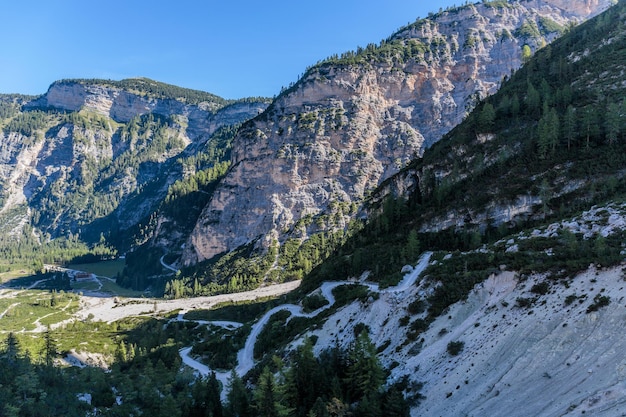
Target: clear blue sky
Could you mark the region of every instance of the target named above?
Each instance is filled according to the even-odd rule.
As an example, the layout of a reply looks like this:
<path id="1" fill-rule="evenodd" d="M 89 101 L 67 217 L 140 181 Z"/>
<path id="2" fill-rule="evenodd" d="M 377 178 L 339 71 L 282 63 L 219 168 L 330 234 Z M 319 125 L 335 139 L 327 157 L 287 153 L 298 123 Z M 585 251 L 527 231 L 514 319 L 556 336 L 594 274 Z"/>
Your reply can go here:
<path id="1" fill-rule="evenodd" d="M 463 4 L 463 0 L 420 1 L 400 0 L 373 1 L 367 0 L 270 1 L 230 0 L 186 0 L 168 1 L 150 0 L 21 0 L 1 2 L 0 7 L 0 93 L 43 94 L 54 80 L 66 78 L 103 78 L 116 80 L 132 77 L 146 77 L 172 84 L 206 91 L 228 98 L 277 95 L 281 87 L 297 80 L 308 66 L 335 53 L 339 54 L 370 43 L 377 43 L 408 23 L 453 4 Z"/>

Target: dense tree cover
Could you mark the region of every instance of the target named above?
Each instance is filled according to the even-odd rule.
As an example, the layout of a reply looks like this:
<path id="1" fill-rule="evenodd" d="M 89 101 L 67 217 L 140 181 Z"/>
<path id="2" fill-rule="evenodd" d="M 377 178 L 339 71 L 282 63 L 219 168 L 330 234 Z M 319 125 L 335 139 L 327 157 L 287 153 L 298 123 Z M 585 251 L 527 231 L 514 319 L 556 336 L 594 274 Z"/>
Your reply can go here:
<path id="1" fill-rule="evenodd" d="M 43 264 L 65 264 L 77 259 L 83 259 L 87 256 L 98 260 L 111 258 L 117 255 L 116 250 L 103 243 L 96 244 L 90 247 L 79 240 L 77 235 L 70 234 L 66 237 L 51 240 L 48 236 L 36 236 L 30 227 L 25 227 L 21 236 L 0 235 L 0 273 L 20 268 L 24 268 L 37 272 L 43 271 Z"/>
<path id="2" fill-rule="evenodd" d="M 202 210 L 209 201 L 219 181 L 229 168 L 232 141 L 240 126 L 234 125 L 218 129 L 206 143 L 203 149 L 193 155 L 176 159 L 176 167 L 183 173 L 182 178 L 169 186 L 165 198 L 148 218 L 134 230 L 134 239 L 138 247 L 127 258 L 125 271 L 118 280 L 119 285 L 141 290 L 150 285 L 155 286 L 154 277 L 164 272 L 158 260 L 164 251 L 151 245 L 150 238 L 154 236 L 159 219 L 166 219 L 170 228 L 177 235 L 188 235 L 193 229 Z M 177 282 L 168 286 L 166 296 L 175 297 L 206 293 L 194 285 L 195 291 L 190 294 L 191 283 L 195 283 L 195 279 L 187 279 L 183 284 L 181 278 L 177 278 Z M 164 291 L 165 281 L 156 284 L 159 289 L 157 293 Z M 176 291 L 171 290 L 173 284 Z"/>
<path id="3" fill-rule="evenodd" d="M 4 98 L 1 94 L 0 97 L 0 121 L 3 121 L 12 117 L 17 114 L 18 114 L 19 110 L 19 105 L 12 100 Z"/>
<path id="4" fill-rule="evenodd" d="M 405 381 L 385 388 L 386 374 L 376 355 L 376 348 L 364 330 L 346 350 L 335 347 L 325 350 L 317 358 L 313 354 L 313 343 L 308 339 L 288 357 L 289 366 L 284 366 L 281 360 L 275 360 L 264 368 L 259 376 L 252 395 L 252 409 L 255 413 L 246 415 L 273 416 L 327 416 L 342 415 L 377 416 L 409 416 L 409 404 L 405 398 L 403 391 L 408 388 Z"/>
<path id="5" fill-rule="evenodd" d="M 258 373 L 254 372 L 245 382 L 233 371 L 229 384 L 229 392 L 224 403 L 219 399 L 222 388 L 213 373 L 204 378 L 196 378 L 190 370 L 181 368 L 178 346 L 189 341 L 189 334 L 180 323 L 169 324 L 156 320 L 148 320 L 125 332 L 115 351 L 115 360 L 109 372 L 96 368 L 60 368 L 53 365 L 59 354 L 56 338 L 60 335 L 48 331 L 42 335 L 41 354 L 34 358 L 22 349 L 21 342 L 10 332 L 0 345 L 0 361 L 4 369 L 0 376 L 0 416 L 45 416 L 54 415 L 81 416 L 91 411 L 103 416 L 151 415 L 168 417 L 177 416 L 333 416 L 340 409 L 358 415 L 408 416 L 408 404 L 403 392 L 409 388 L 405 382 L 385 387 L 386 374 L 376 356 L 376 349 L 365 332 L 360 333 L 353 344 L 346 349 L 336 347 L 326 350 L 318 357 L 313 356 L 313 342 L 308 339 L 283 361 L 275 357 Z"/>
<path id="6" fill-rule="evenodd" d="M 16 132 L 30 138 L 30 142 L 38 138 L 35 134 L 38 130 L 43 129 L 48 123 L 48 116 L 46 112 L 40 111 L 33 111 L 20 113 L 16 114 L 11 114 L 10 111 L 5 107 L 5 113 L 9 112 L 13 117 L 7 123 L 4 128 L 4 133 L 7 134 L 10 132 Z M 43 139 L 43 135 L 39 135 L 39 139 Z"/>
<path id="7" fill-rule="evenodd" d="M 327 258 L 338 247 L 345 241 L 346 233 L 340 229 L 334 232 L 323 232 L 317 233 L 305 240 L 301 239 L 289 239 L 280 246 L 276 242 L 268 248 L 267 253 L 260 254 L 254 250 L 254 242 L 208 260 L 181 270 L 181 275 L 166 284 L 165 289 L 165 297 L 174 298 L 222 293 L 237 292 L 254 289 L 264 282 L 278 283 L 301 279 Z"/>
<path id="8" fill-rule="evenodd" d="M 2 372 L 0 372 L 0 416 L 26 416 L 30 417 L 58 415 L 71 416 L 83 416 L 91 409 L 86 403 L 79 401 L 76 395 L 77 387 L 70 377 L 65 372 L 52 366 L 48 363 L 34 364 L 29 357 L 21 354 L 18 342 L 14 335 L 10 333 L 3 342 L 3 346 L 0 347 L 0 360 L 2 364 Z"/>
<path id="9" fill-rule="evenodd" d="M 102 231 L 108 236 L 117 234 L 115 219 L 110 219 L 106 222 L 97 220 L 107 218 L 117 209 L 122 201 L 133 202 L 133 196 L 138 196 L 143 192 L 158 190 L 165 178 L 161 174 L 170 168 L 170 164 L 162 163 L 163 158 L 180 152 L 185 146 L 175 118 L 150 114 L 133 118 L 127 125 L 113 126 L 110 120 L 96 114 L 70 113 L 63 116 L 65 120 L 60 126 L 70 126 L 73 144 L 85 142 L 81 146 L 98 146 L 98 141 L 93 138 L 93 144 L 86 139 L 94 125 L 99 126 L 100 131 L 107 135 L 118 136 L 118 154 L 112 159 L 106 157 L 106 150 L 102 151 L 103 155 L 80 154 L 73 175 L 51 175 L 46 184 L 34 184 L 39 186 L 31 198 L 30 204 L 32 208 L 32 224 L 42 230 L 57 234 L 62 227 L 75 233 L 83 232 L 81 238 L 92 242 L 98 239 Z M 60 218 L 65 223 L 59 224 Z"/>
<path id="10" fill-rule="evenodd" d="M 303 284 L 303 290 L 310 290 L 323 281 L 335 280 L 337 276 L 348 277 L 358 277 L 365 271 L 369 271 L 368 280 L 381 283 L 383 287 L 396 284 L 401 278 L 401 270 L 404 265 L 415 263 L 424 247 L 416 228 L 411 223 L 414 219 L 415 201 L 390 197 L 384 200 L 379 209 L 378 213 L 374 211 L 367 222 L 356 220 L 351 222 L 344 239 L 334 252 L 329 253 L 328 258 L 305 277 Z"/>

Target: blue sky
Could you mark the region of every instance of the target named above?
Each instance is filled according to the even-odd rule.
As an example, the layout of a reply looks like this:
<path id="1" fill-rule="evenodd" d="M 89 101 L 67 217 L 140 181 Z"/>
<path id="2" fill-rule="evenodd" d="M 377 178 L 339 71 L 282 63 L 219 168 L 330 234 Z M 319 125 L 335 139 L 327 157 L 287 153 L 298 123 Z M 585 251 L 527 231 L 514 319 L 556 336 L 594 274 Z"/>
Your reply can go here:
<path id="1" fill-rule="evenodd" d="M 281 87 L 297 80 L 308 66 L 333 54 L 338 54 L 371 43 L 377 43 L 408 23 L 453 4 L 463 4 L 462 0 L 421 1 L 389 0 L 384 1 L 322 0 L 311 2 L 290 1 L 208 0 L 147 1 L 141 0 L 45 0 L 2 1 L 0 5 L 0 93 L 43 94 L 54 80 L 68 78 L 93 78 L 120 79 L 141 76 L 172 84 L 206 91 L 228 98 L 277 95 Z"/>

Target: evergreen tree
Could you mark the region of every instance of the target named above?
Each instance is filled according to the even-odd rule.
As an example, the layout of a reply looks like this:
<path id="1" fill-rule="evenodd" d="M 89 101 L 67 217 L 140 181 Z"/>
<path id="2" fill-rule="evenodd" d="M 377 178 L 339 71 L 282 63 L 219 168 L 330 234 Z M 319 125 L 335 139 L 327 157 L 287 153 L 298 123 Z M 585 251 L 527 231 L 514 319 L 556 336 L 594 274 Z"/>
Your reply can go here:
<path id="1" fill-rule="evenodd" d="M 318 398 L 323 395 L 323 390 L 325 383 L 319 371 L 320 367 L 313 353 L 313 344 L 308 337 L 302 346 L 297 349 L 294 355 L 293 363 L 287 374 L 285 395 L 288 406 L 295 409 L 295 415 L 300 416 L 306 416 L 307 412 L 311 409 Z"/>
<path id="2" fill-rule="evenodd" d="M 401 391 L 395 387 L 391 387 L 385 394 L 383 397 L 382 406 L 381 410 L 383 415 L 387 417 L 409 417 L 410 413 L 410 408 L 408 404 Z"/>
<path id="3" fill-rule="evenodd" d="M 125 362 L 126 362 L 128 355 L 125 342 L 124 341 L 120 341 L 116 349 L 115 354 L 115 361 L 121 364 Z"/>
<path id="4" fill-rule="evenodd" d="M 534 118 L 539 117 L 541 110 L 541 95 L 533 85 L 533 84 L 529 82 L 527 87 L 526 100 L 525 102 L 526 106 L 526 113 L 529 117 Z"/>
<path id="5" fill-rule="evenodd" d="M 330 415 L 328 411 L 326 403 L 321 399 L 323 398 L 317 398 L 317 399 L 308 415 L 306 416 L 315 417 L 330 417 Z"/>
<path id="6" fill-rule="evenodd" d="M 158 408 L 158 412 L 157 410 L 156 416 L 161 417 L 181 417 L 182 413 L 181 409 L 179 405 L 171 394 L 167 394 L 164 398 L 157 402 Z"/>
<path id="7" fill-rule="evenodd" d="M 375 394 L 379 392 L 385 380 L 384 375 L 384 371 L 377 356 L 375 346 L 371 341 L 366 331 L 362 331 L 357 337 L 351 346 L 348 352 L 348 362 L 346 380 L 350 401 L 358 401 L 366 396 Z"/>
<path id="8" fill-rule="evenodd" d="M 53 364 L 54 360 L 58 354 L 55 338 L 54 340 L 53 336 L 49 326 L 45 332 L 44 339 L 44 349 L 43 353 L 44 359 L 44 364 L 50 368 Z"/>
<path id="9" fill-rule="evenodd" d="M 588 105 L 583 109 L 582 118 L 582 123 L 583 133 L 586 139 L 585 144 L 585 148 L 590 148 L 592 139 L 596 139 L 600 134 L 600 116 L 596 107 L 596 105 Z"/>
<path id="10" fill-rule="evenodd" d="M 520 110 L 520 102 L 519 97 L 517 93 L 515 93 L 512 98 L 511 101 L 511 114 L 516 120 L 519 116 Z"/>
<path id="11" fill-rule="evenodd" d="M 12 364 L 16 362 L 18 358 L 19 349 L 19 345 L 17 340 L 13 332 L 10 332 L 7 337 L 5 343 L 4 350 L 0 356 L 4 360 L 8 361 L 8 364 Z"/>
<path id="12" fill-rule="evenodd" d="M 216 378 L 215 372 L 211 372 L 208 378 L 207 387 L 207 403 L 205 413 L 205 417 L 223 417 L 223 410 L 220 398 L 220 390 L 219 383 Z"/>
<path id="13" fill-rule="evenodd" d="M 610 102 L 607 106 L 606 115 L 606 137 L 608 144 L 612 146 L 612 145 L 616 144 L 620 136 L 621 124 L 622 124 L 620 112 L 620 108 L 621 106 L 614 102 Z"/>
<path id="14" fill-rule="evenodd" d="M 233 369 L 229 382 L 229 387 L 227 397 L 227 404 L 225 414 L 230 417 L 251 417 L 253 416 L 250 404 L 250 396 L 249 392 L 241 379 Z"/>
<path id="15" fill-rule="evenodd" d="M 557 112 L 553 107 L 545 110 L 543 115 L 539 121 L 538 130 L 538 146 L 539 156 L 543 159 L 547 157 L 548 152 L 554 153 L 559 139 L 559 120 Z"/>
<path id="16" fill-rule="evenodd" d="M 406 262 L 413 262 L 417 257 L 420 253 L 420 244 L 417 231 L 415 229 L 411 229 L 409 233 L 407 238 L 407 242 L 404 248 L 404 253 Z"/>
<path id="17" fill-rule="evenodd" d="M 573 141 L 576 137 L 577 133 L 577 125 L 576 112 L 575 108 L 571 105 L 569 105 L 566 110 L 563 122 L 563 134 L 567 142 L 568 151 L 569 150 Z"/>
<path id="18" fill-rule="evenodd" d="M 276 389 L 274 376 L 268 367 L 266 366 L 261 373 L 255 392 L 254 391 L 255 406 L 259 417 L 279 417 Z"/>
<path id="19" fill-rule="evenodd" d="M 487 102 L 483 106 L 478 118 L 478 127 L 481 132 L 488 132 L 493 129 L 496 116 L 496 113 L 493 105 Z"/>

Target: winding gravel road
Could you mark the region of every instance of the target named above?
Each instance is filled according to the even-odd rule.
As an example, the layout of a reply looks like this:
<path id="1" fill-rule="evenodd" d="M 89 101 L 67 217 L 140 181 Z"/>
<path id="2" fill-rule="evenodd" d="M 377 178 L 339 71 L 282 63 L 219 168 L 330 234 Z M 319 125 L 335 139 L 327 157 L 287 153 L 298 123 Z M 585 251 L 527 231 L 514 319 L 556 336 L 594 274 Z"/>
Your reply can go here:
<path id="1" fill-rule="evenodd" d="M 238 352 L 237 359 L 236 373 L 242 377 L 254 367 L 254 347 L 259 336 L 271 317 L 279 311 L 287 311 L 291 313 L 291 317 L 300 317 L 311 318 L 330 308 L 335 304 L 334 289 L 340 286 L 355 283 L 354 281 L 335 281 L 323 283 L 320 290 L 329 303 L 312 312 L 305 313 L 300 305 L 286 304 L 275 307 L 267 312 L 254 324 L 243 348 Z M 419 262 L 413 270 L 404 276 L 402 280 L 398 285 L 381 290 L 378 284 L 366 282 L 358 283 L 366 286 L 372 291 L 383 293 L 401 293 L 412 287 L 420 275 L 428 265 L 433 252 L 425 252 L 421 257 Z M 200 375 L 205 376 L 212 372 L 211 368 L 190 357 L 191 347 L 186 347 L 180 350 L 180 355 L 184 363 L 197 371 Z M 216 378 L 223 384 L 222 397 L 227 396 L 226 388 L 231 375 L 231 371 L 225 372 L 215 371 Z M 220 322 L 202 322 L 206 324 L 220 325 Z"/>

